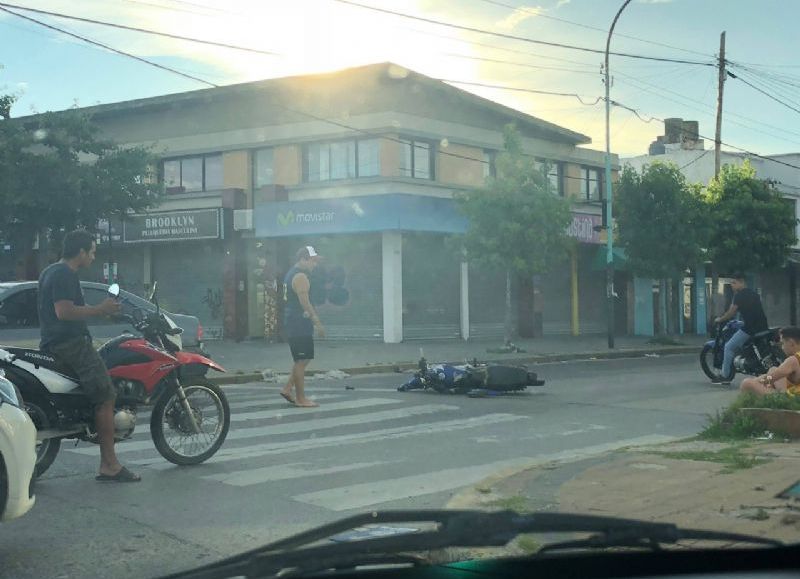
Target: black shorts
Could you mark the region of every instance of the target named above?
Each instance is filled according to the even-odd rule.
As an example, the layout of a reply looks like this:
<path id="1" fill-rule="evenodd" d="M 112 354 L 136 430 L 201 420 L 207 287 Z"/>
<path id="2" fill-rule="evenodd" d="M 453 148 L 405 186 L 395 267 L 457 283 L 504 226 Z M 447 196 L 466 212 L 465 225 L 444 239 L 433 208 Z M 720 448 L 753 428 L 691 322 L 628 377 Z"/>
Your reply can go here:
<path id="1" fill-rule="evenodd" d="M 71 369 L 77 374 L 81 388 L 95 405 L 100 405 L 116 398 L 116 392 L 108 374 L 108 370 L 93 345 L 91 337 L 87 336 L 79 336 L 58 343 L 49 347 L 49 351 L 63 364 Z"/>
<path id="2" fill-rule="evenodd" d="M 300 336 L 298 337 L 289 337 L 288 341 L 294 362 L 314 359 L 314 341 L 313 336 Z"/>

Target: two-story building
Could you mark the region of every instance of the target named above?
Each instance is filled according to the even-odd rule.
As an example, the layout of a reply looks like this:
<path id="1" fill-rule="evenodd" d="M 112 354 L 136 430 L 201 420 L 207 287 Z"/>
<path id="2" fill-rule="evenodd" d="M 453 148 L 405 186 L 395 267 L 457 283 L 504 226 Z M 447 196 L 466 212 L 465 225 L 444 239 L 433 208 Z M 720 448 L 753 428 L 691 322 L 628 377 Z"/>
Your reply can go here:
<path id="1" fill-rule="evenodd" d="M 111 223 L 98 252 L 96 276 L 116 273 L 124 287 L 142 293 L 157 280 L 164 308 L 199 315 L 209 337 L 274 337 L 279 330 L 280 284 L 298 246 L 312 243 L 331 265 L 343 268 L 350 297 L 347 305 L 325 306 L 323 318 L 331 338 L 381 339 L 391 343 L 414 338 L 476 337 L 502 334 L 505 275 L 468 266 L 448 239 L 468 226 L 452 199 L 456 191 L 483 186 L 493 169 L 493 157 L 503 147 L 502 129 L 509 122 L 518 126 L 526 153 L 547 166 L 554 193 L 572 199 L 575 217 L 569 231 L 579 242 L 570 260 L 537 280 L 516 280 L 519 330 L 524 334 L 605 331 L 605 278 L 597 259 L 605 234 L 594 229 L 600 222 L 604 153 L 582 147 L 591 141 L 588 137 L 387 62 L 328 74 L 282 78 L 85 108 L 106 135 L 121 143 L 152 145 L 161 157 L 160 176 L 167 190 L 162 204 L 145 215 L 130 215 L 122 223 Z M 628 307 L 619 307 L 618 330 L 627 331 Z"/>

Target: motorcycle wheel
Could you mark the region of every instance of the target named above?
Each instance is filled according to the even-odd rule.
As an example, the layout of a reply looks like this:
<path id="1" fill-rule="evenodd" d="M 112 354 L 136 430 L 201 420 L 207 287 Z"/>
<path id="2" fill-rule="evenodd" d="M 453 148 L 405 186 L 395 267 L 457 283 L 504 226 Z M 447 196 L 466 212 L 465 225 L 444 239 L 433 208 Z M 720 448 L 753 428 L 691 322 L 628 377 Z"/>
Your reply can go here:
<path id="1" fill-rule="evenodd" d="M 36 462 L 34 472 L 34 478 L 38 478 L 51 466 L 59 452 L 61 443 L 61 439 L 55 438 L 51 438 L 36 442 Z M 24 402 L 25 409 L 29 415 L 37 431 L 49 428 L 55 423 L 56 417 L 50 407 L 37 399 L 26 399 Z"/>
<path id="2" fill-rule="evenodd" d="M 704 345 L 700 354 L 700 364 L 703 371 L 710 380 L 716 380 L 720 378 L 720 372 L 714 366 L 714 357 L 713 346 L 708 345 Z"/>
<path id="3" fill-rule="evenodd" d="M 169 396 L 162 397 L 156 404 L 151 415 L 151 435 L 157 450 L 167 460 L 178 465 L 190 465 L 202 463 L 216 453 L 226 438 L 230 425 L 230 411 L 227 399 L 221 389 L 201 376 L 192 376 L 187 379 L 188 383 L 182 385 L 196 422 L 201 430 L 200 434 L 192 432 L 191 422 L 176 392 Z"/>

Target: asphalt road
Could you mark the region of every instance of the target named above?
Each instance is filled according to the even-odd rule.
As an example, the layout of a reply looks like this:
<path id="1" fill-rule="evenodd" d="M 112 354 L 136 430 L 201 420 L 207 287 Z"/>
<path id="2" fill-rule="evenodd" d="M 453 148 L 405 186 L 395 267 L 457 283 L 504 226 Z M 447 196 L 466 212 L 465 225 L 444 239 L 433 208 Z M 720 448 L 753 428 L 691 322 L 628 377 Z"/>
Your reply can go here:
<path id="1" fill-rule="evenodd" d="M 586 459 L 624 446 L 659 442 L 695 434 L 709 415 L 735 398 L 735 390 L 711 385 L 702 375 L 695 356 L 668 356 L 654 358 L 550 364 L 535 368 L 547 384 L 518 395 L 479 399 L 420 392 L 396 392 L 405 376 L 393 374 L 309 382 L 308 389 L 322 406 L 314 410 L 291 408 L 277 396 L 277 384 L 250 384 L 226 387 L 234 414 L 230 435 L 218 454 L 202 466 L 179 468 L 162 459 L 151 444 L 145 415 L 132 439 L 117 446 L 122 461 L 143 475 L 142 483 L 127 485 L 94 482 L 99 454 L 94 445 L 65 443 L 55 464 L 36 485 L 37 505 L 22 519 L 0 526 L 0 578 L 153 577 L 200 565 L 357 512 L 399 508 L 439 508 L 456 492 L 495 473 L 545 461 Z"/>

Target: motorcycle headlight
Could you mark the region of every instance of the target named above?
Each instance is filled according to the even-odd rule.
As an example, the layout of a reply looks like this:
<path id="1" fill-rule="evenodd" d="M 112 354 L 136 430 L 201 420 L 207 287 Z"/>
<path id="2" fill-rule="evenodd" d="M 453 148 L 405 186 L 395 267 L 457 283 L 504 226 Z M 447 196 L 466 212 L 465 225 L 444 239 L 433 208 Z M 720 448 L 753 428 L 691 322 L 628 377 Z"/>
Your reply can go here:
<path id="1" fill-rule="evenodd" d="M 8 403 L 19 408 L 22 405 L 17 393 L 16 389 L 12 383 L 6 379 L 2 373 L 0 373 L 0 404 L 4 403 Z"/>

